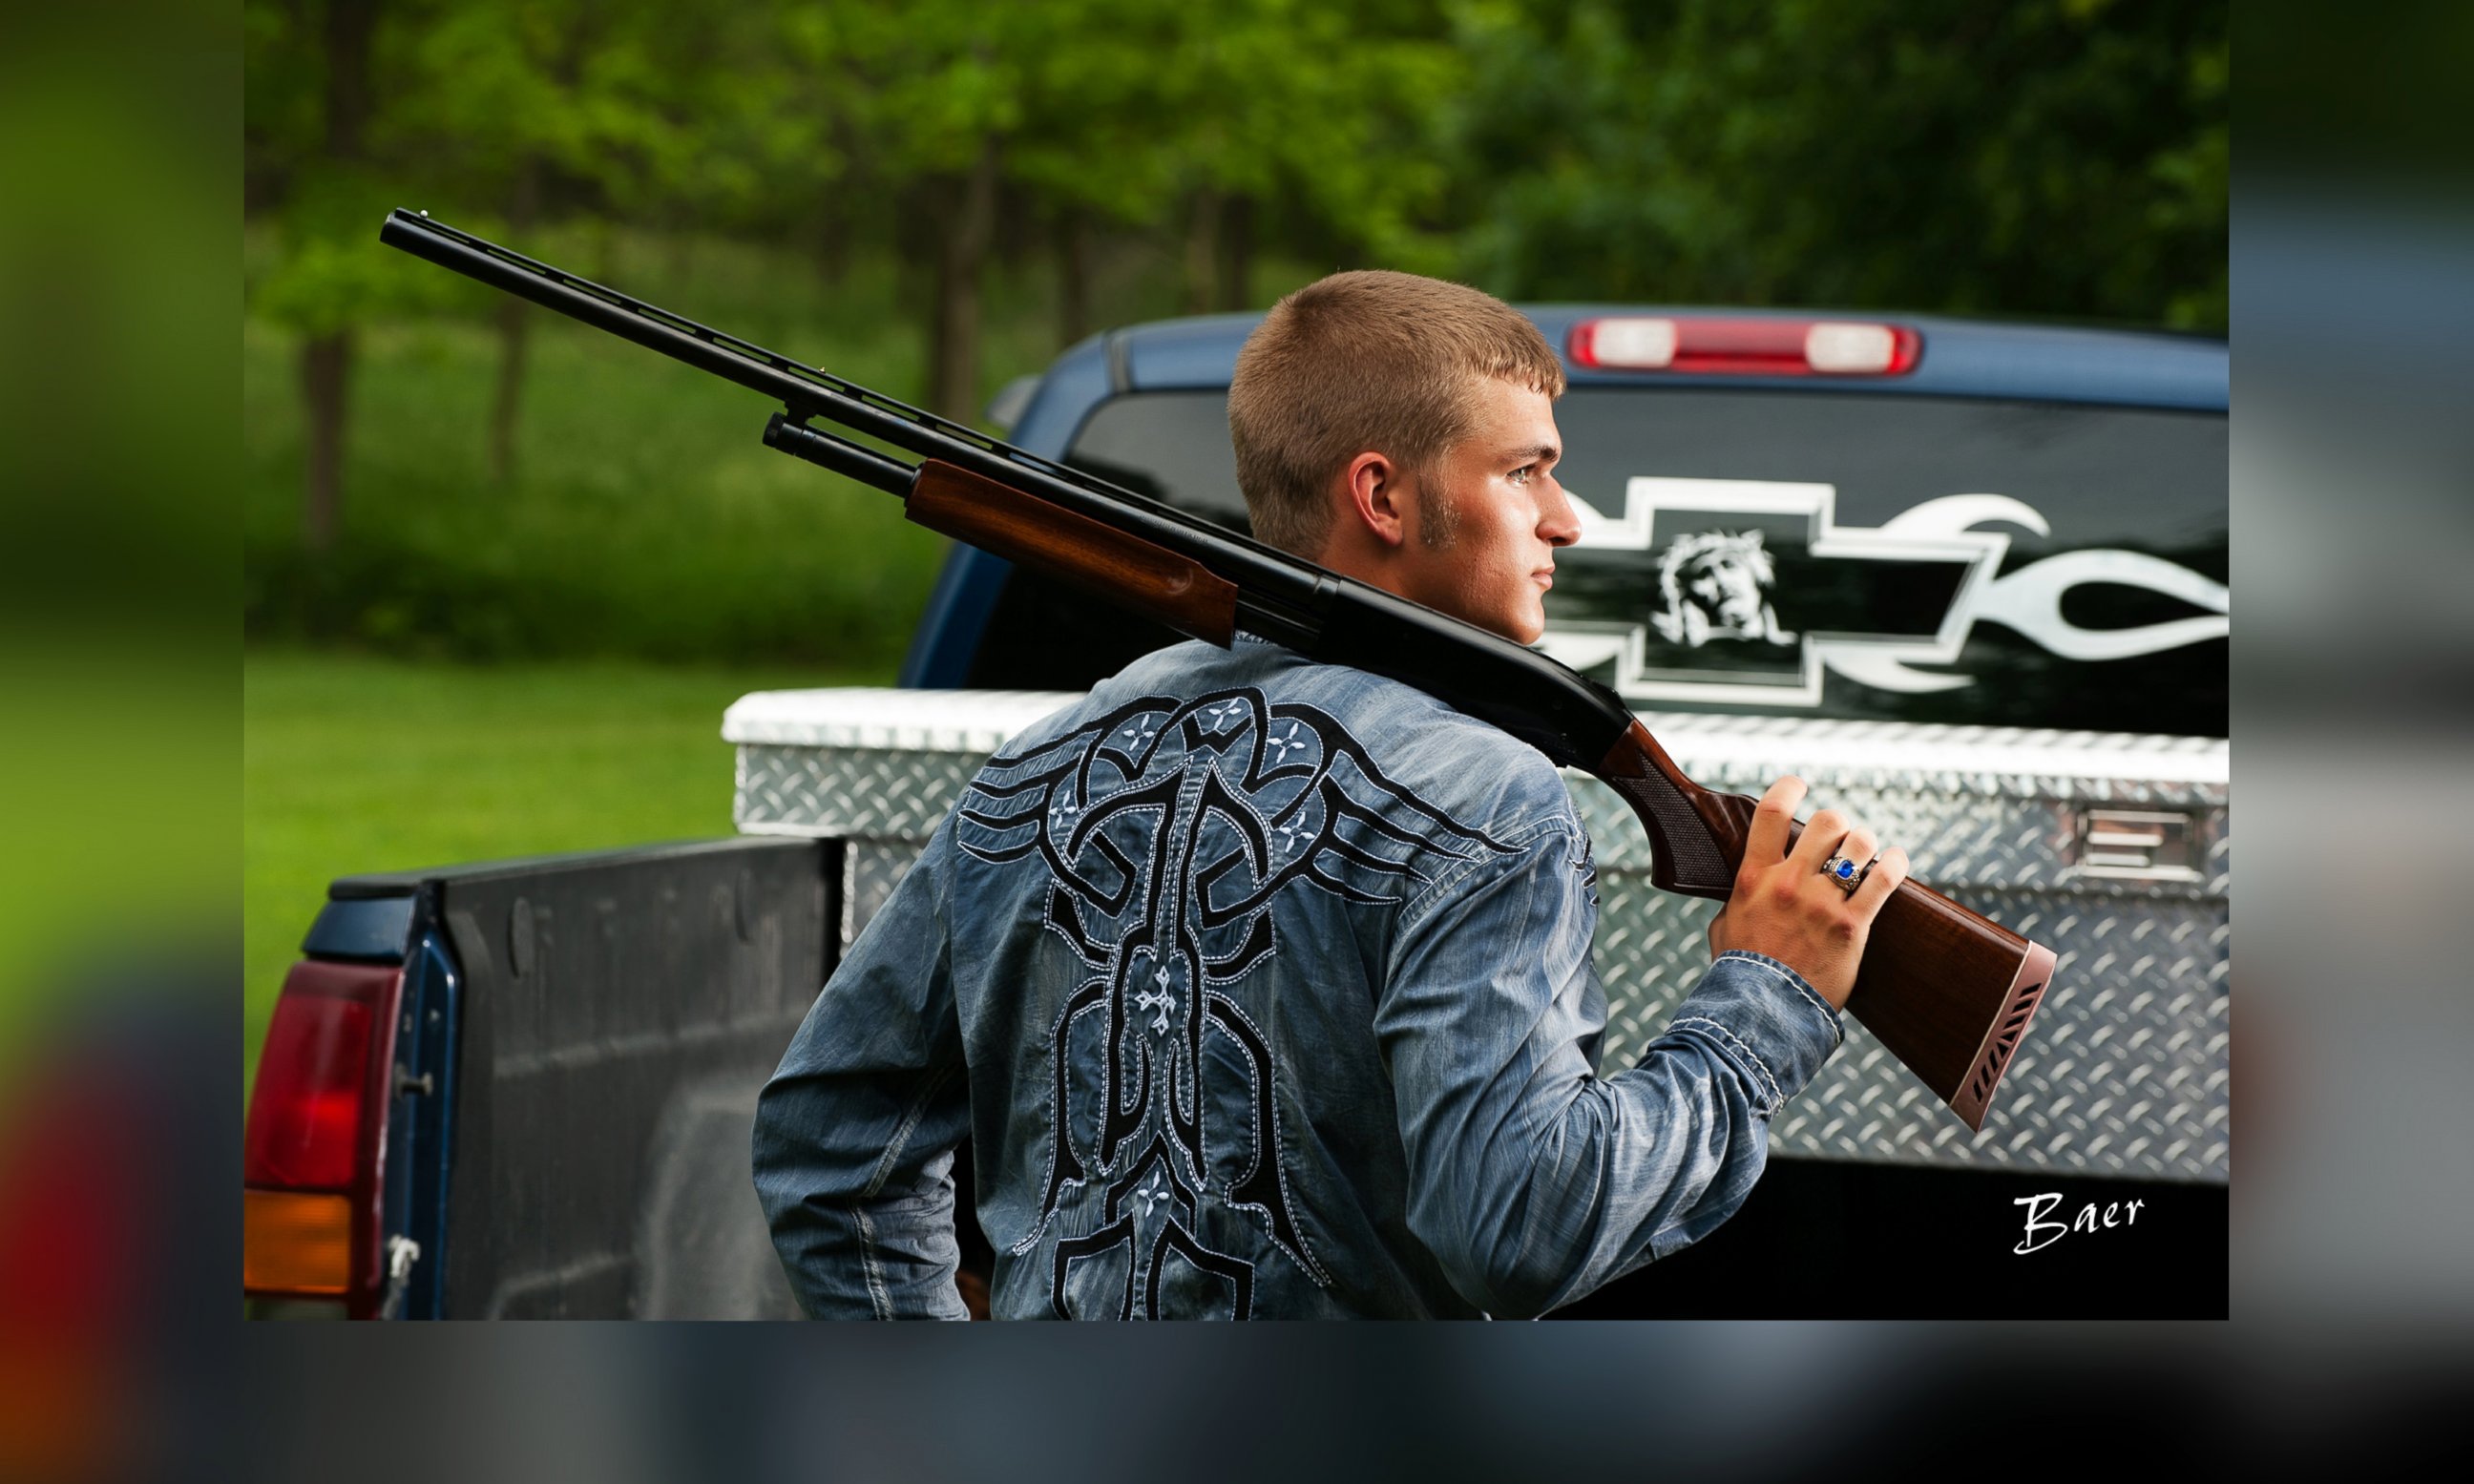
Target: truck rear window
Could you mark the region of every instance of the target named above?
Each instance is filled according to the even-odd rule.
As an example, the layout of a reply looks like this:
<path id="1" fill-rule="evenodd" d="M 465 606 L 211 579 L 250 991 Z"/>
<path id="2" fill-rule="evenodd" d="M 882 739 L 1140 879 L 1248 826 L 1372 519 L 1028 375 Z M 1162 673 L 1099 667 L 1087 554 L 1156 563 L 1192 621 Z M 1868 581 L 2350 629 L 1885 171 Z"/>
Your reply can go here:
<path id="1" fill-rule="evenodd" d="M 1576 388 L 1556 404 L 1566 451 L 1558 477 L 1590 512 L 1583 543 L 1559 554 L 1544 648 L 1623 692 L 1637 708 L 2222 736 L 2226 732 L 2227 428 L 2222 414 L 1765 388 Z M 1121 396 L 1098 407 L 1075 438 L 1067 461 L 1238 529 L 1246 526 L 1219 391 Z M 968 683 L 992 688 L 1081 689 L 1176 637 L 1020 572 L 1000 599 Z"/>

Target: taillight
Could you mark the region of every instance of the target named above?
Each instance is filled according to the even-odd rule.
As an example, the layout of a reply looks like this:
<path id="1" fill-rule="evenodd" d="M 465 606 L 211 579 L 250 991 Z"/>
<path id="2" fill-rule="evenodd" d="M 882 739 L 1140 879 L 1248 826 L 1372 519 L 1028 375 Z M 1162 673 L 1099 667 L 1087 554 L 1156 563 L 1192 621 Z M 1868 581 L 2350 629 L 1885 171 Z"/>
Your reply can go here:
<path id="1" fill-rule="evenodd" d="M 378 1205 L 397 1015 L 402 982 L 401 965 L 343 963 L 311 960 L 294 965 L 275 1009 L 251 1102 L 244 1160 L 245 1291 L 253 1295 L 341 1298 L 355 1318 L 376 1313 L 383 1279 Z"/>
<path id="2" fill-rule="evenodd" d="M 352 1203 L 350 1195 L 244 1188 L 244 1288 L 248 1293 L 347 1297 L 352 1285 Z"/>
<path id="3" fill-rule="evenodd" d="M 1589 369 L 1782 376 L 1892 376 L 1913 371 L 1921 353 L 1920 333 L 1907 327 L 1863 322 L 1635 316 L 1612 316 L 1580 322 L 1570 332 L 1567 349 L 1573 364 Z"/>

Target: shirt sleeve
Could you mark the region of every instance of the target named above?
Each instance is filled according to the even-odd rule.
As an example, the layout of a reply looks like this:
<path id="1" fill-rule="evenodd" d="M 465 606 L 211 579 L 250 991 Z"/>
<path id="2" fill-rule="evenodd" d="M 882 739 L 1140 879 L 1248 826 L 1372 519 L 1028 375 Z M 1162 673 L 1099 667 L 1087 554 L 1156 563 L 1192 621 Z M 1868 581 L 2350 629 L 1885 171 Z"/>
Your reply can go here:
<path id="1" fill-rule="evenodd" d="M 1769 1119 L 1807 1083 L 1843 1038 L 1839 1016 L 1789 967 L 1751 953 L 1720 956 L 1634 1067 L 1601 1078 L 1595 1057 L 1607 1011 L 1590 953 L 1596 912 L 1587 839 L 1576 820 L 1563 814 L 1542 821 L 1503 854 L 1471 862 L 1439 880 L 1404 910 L 1375 1023 L 1392 1078 L 1408 1161 L 1411 1227 L 1468 1301 L 1497 1316 L 1530 1316 L 1579 1299 L 1604 1283 L 1708 1235 L 1740 1206 L 1764 1166 Z"/>
<path id="2" fill-rule="evenodd" d="M 954 1151 L 968 1131 L 967 1087 L 947 950 L 944 862 L 950 848 L 950 820 L 884 904 L 824 986 L 759 1099 L 752 1149 L 755 1185 L 793 1292 L 813 1318 L 968 1318 L 954 1281 L 959 1255 L 955 1232 Z"/>

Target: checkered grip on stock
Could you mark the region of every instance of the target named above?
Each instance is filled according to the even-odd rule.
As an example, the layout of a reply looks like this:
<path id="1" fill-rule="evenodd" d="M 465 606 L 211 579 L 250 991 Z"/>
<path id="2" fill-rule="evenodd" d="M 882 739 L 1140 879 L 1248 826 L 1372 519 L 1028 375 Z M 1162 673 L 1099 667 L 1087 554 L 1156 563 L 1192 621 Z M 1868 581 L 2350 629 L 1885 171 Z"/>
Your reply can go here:
<path id="1" fill-rule="evenodd" d="M 1641 758 L 1637 766 L 1628 766 L 1617 770 L 1608 785 L 1633 803 L 1647 810 L 1656 822 L 1659 848 L 1665 851 L 1670 871 L 1679 884 L 1724 891 L 1734 872 L 1710 838 L 1709 829 L 1680 788 Z"/>

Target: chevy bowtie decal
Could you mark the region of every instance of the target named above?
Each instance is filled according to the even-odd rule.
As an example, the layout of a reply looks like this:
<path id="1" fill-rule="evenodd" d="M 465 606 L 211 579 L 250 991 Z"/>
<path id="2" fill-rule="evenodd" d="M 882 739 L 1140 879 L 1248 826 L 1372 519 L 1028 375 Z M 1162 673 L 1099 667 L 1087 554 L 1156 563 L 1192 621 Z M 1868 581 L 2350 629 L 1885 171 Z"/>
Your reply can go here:
<path id="1" fill-rule="evenodd" d="M 1975 676 L 1911 669 L 1910 666 L 1954 664 L 1975 622 L 2000 622 L 2065 659 L 2098 661 L 2143 655 L 2228 635 L 2228 588 L 2193 571 L 2141 552 L 2089 549 L 2061 553 L 1997 576 L 2011 537 L 1973 527 L 1999 521 L 2050 536 L 2044 516 L 2023 501 L 1994 494 L 1963 494 L 1925 501 L 1873 529 L 1835 524 L 1833 485 L 1638 476 L 1628 481 L 1622 516 L 1611 519 L 1575 497 L 1585 529 L 1579 543 L 1561 553 L 1542 648 L 1558 660 L 1607 681 L 1630 699 L 1814 707 L 1822 702 L 1825 669 L 1889 692 L 1925 693 L 1972 686 Z M 2062 617 L 2062 597 L 2074 586 L 2098 583 L 2147 589 L 2210 612 L 2129 628 L 2084 629 Z"/>

